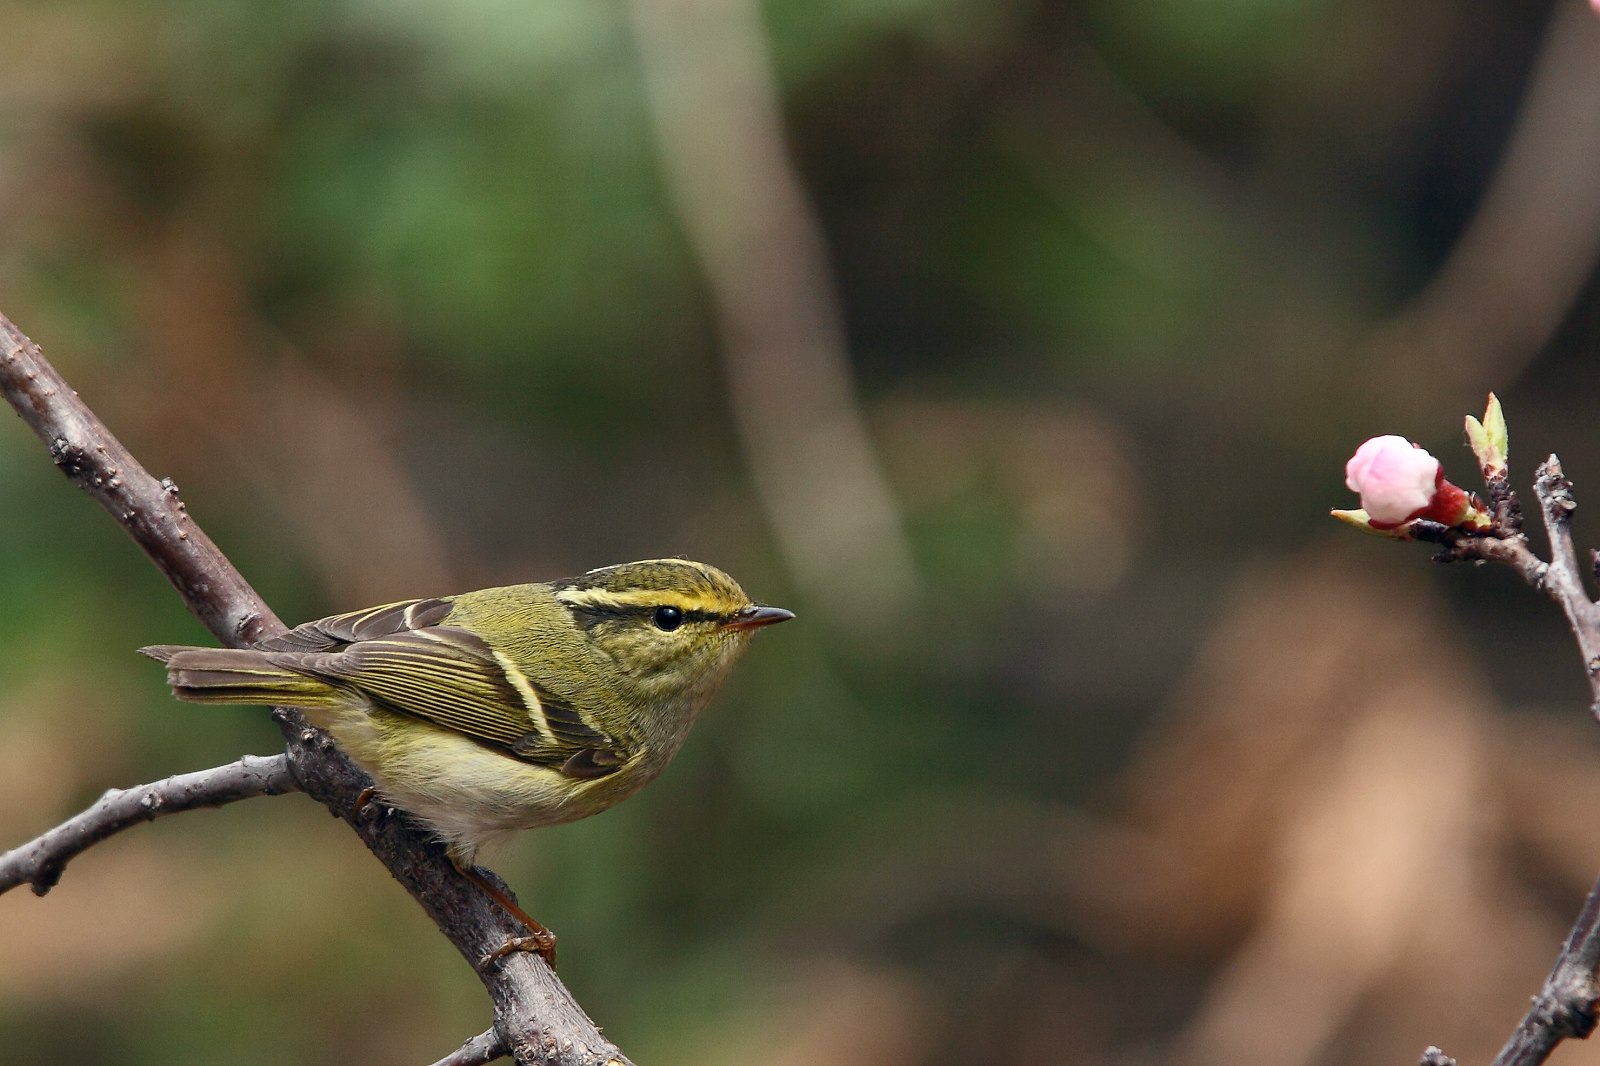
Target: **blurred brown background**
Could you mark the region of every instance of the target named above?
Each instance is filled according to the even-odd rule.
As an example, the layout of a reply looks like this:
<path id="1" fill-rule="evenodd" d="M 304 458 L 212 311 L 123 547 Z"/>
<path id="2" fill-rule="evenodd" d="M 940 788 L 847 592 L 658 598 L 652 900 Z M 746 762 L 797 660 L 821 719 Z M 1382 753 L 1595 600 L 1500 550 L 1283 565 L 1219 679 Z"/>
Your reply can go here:
<path id="1" fill-rule="evenodd" d="M 1473 485 L 1459 422 L 1494 388 L 1507 403 L 1517 483 L 1552 449 L 1578 484 L 1580 543 L 1599 543 L 1600 434 L 1591 411 L 1600 381 L 1600 20 L 1581 1 L 1177 0 L 608 0 L 0 2 L 0 302 L 155 474 L 178 481 L 192 512 L 286 619 L 674 553 L 713 561 L 801 620 L 763 637 L 663 781 L 607 816 L 528 836 L 493 863 L 563 941 L 563 976 L 596 1019 L 641 1063 L 1410 1063 L 1428 1042 L 1483 1063 L 1523 1013 L 1600 863 L 1600 777 L 1582 670 L 1556 611 L 1505 571 L 1432 567 L 1425 551 L 1335 528 L 1344 459 L 1369 434 L 1411 435 Z M 47 898 L 0 897 L 0 1060 L 86 1063 L 431 1062 L 491 1020 L 477 980 L 341 826 L 301 796 L 166 819 L 94 849 Z M 18 421 L 0 428 L 0 848 L 43 831 L 106 789 L 277 748 L 264 714 L 175 705 L 137 645 L 206 639 L 119 531 L 63 481 Z"/>

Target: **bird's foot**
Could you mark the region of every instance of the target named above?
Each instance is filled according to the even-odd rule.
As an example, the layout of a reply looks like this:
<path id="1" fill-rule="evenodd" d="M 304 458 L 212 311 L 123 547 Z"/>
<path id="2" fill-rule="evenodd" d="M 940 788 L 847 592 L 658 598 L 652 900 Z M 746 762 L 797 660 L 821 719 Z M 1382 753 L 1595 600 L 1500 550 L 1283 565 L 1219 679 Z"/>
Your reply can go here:
<path id="1" fill-rule="evenodd" d="M 547 929 L 535 922 L 528 935 L 509 938 L 497 948 L 480 959 L 479 968 L 486 968 L 513 953 L 523 951 L 537 953 L 554 972 L 556 968 L 556 947 L 557 937 Z"/>
<path id="2" fill-rule="evenodd" d="M 370 820 L 379 826 L 394 813 L 395 808 L 391 805 L 382 802 L 378 795 L 376 787 L 370 785 L 363 788 L 356 798 L 352 810 L 355 821 Z"/>
<path id="3" fill-rule="evenodd" d="M 556 967 L 556 935 L 526 912 L 504 891 L 490 880 L 485 872 L 474 866 L 463 865 L 452 856 L 451 861 L 464 876 L 480 888 L 511 917 L 524 926 L 529 935 L 508 938 L 502 945 L 479 960 L 481 969 L 517 951 L 531 951 L 537 953 L 553 971 Z"/>

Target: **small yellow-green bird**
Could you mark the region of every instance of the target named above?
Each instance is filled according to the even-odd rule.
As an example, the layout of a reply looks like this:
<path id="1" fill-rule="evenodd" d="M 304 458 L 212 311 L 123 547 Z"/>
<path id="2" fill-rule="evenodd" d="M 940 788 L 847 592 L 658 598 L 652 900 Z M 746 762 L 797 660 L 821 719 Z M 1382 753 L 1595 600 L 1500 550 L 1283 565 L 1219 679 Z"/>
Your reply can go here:
<path id="1" fill-rule="evenodd" d="M 400 602 L 312 621 L 246 650 L 157 645 L 139 650 L 165 664 L 177 698 L 198 703 L 263 704 L 298 707 L 372 777 L 382 798 L 426 823 L 445 843 L 455 865 L 469 872 L 481 846 L 516 831 L 584 818 L 616 804 L 656 777 L 678 752 L 694 722 L 759 628 L 793 618 L 788 610 L 755 604 L 732 578 L 713 566 L 680 559 L 658 559 L 600 568 L 574 578 Z"/>

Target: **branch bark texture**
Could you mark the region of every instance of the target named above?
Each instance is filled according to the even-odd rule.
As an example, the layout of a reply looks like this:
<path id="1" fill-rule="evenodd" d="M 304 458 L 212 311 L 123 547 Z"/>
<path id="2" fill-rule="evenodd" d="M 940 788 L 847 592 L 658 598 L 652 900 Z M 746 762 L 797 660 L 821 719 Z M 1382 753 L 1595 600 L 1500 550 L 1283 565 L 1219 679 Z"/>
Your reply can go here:
<path id="1" fill-rule="evenodd" d="M 476 970 L 494 1007 L 494 1034 L 518 1063 L 546 1066 L 594 1066 L 629 1063 L 619 1050 L 602 1035 L 550 969 L 534 955 L 519 951 L 489 964 L 483 961 L 509 938 L 523 932 L 495 902 L 452 867 L 441 848 L 402 818 L 379 817 L 377 807 L 359 802 L 370 782 L 329 740 L 294 711 L 282 709 L 273 712 L 286 741 L 285 766 L 297 785 L 348 823 Z M 56 465 L 119 523 L 168 578 L 189 608 L 225 646 L 242 646 L 284 631 L 284 626 L 185 510 L 175 483 L 150 475 L 108 430 L 17 327 L 0 314 L 0 391 L 43 442 Z"/>

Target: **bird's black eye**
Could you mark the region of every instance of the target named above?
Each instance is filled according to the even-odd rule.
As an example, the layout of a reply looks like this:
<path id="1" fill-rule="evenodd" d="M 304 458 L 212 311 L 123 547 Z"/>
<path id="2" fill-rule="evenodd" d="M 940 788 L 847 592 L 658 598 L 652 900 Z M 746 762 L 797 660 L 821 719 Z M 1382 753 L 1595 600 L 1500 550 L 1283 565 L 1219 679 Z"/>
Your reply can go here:
<path id="1" fill-rule="evenodd" d="M 656 627 L 665 632 L 672 632 L 681 626 L 684 620 L 683 612 L 678 608 L 670 606 L 660 606 L 653 612 L 652 621 Z"/>

